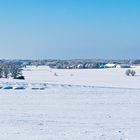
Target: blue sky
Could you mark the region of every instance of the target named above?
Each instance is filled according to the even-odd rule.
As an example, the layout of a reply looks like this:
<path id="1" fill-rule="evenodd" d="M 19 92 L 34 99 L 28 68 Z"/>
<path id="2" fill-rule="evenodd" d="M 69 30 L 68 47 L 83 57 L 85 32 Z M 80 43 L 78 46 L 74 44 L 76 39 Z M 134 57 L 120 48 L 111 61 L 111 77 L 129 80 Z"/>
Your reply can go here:
<path id="1" fill-rule="evenodd" d="M 118 58 L 118 59 L 129 58 L 140 58 L 139 54 L 140 50 L 140 1 L 138 0 L 1 0 L 0 3 L 0 58 L 10 59 L 10 58 L 14 59 L 18 58 L 25 59 L 32 59 L 57 58 L 61 59 L 82 58 L 109 58 L 113 59 Z"/>

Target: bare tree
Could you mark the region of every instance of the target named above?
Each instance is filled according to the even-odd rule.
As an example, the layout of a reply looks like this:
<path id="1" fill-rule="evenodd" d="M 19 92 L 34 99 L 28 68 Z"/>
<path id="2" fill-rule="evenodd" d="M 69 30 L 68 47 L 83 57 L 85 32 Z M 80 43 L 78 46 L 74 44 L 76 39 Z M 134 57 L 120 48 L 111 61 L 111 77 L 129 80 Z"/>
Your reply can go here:
<path id="1" fill-rule="evenodd" d="M 22 74 L 22 70 L 20 66 L 18 65 L 12 64 L 10 67 L 11 78 L 12 77 L 15 79 L 19 76 L 23 75 Z"/>
<path id="2" fill-rule="evenodd" d="M 3 71 L 3 74 L 4 78 L 8 78 L 9 76 L 9 72 L 10 74 L 8 65 L 3 65 L 3 69 L 2 67 Z"/>
<path id="3" fill-rule="evenodd" d="M 133 70 L 131 70 L 131 75 L 134 76 L 135 76 L 136 72 Z"/>
<path id="4" fill-rule="evenodd" d="M 125 71 L 125 73 L 128 77 L 130 75 L 131 71 L 130 69 L 129 69 Z"/>
<path id="5" fill-rule="evenodd" d="M 133 70 L 127 69 L 129 70 L 126 70 L 125 74 L 128 76 L 131 76 L 129 75 L 133 76 L 137 73 Z"/>
<path id="6" fill-rule="evenodd" d="M 0 78 L 4 77 L 3 76 L 3 70 L 1 65 L 0 67 Z"/>

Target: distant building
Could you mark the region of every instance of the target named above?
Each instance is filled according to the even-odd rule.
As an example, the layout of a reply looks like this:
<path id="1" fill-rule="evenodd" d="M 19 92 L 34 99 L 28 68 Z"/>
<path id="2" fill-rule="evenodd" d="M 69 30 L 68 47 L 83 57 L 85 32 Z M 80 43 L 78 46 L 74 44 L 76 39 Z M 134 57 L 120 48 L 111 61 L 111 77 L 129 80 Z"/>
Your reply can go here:
<path id="1" fill-rule="evenodd" d="M 115 68 L 116 66 L 116 64 L 107 63 L 109 64 L 105 64 L 105 68 Z"/>
<path id="2" fill-rule="evenodd" d="M 77 69 L 83 69 L 83 64 L 78 64 L 77 67 Z"/>
<path id="3" fill-rule="evenodd" d="M 129 68 L 132 67 L 128 64 L 119 64 L 115 67 L 118 68 Z"/>

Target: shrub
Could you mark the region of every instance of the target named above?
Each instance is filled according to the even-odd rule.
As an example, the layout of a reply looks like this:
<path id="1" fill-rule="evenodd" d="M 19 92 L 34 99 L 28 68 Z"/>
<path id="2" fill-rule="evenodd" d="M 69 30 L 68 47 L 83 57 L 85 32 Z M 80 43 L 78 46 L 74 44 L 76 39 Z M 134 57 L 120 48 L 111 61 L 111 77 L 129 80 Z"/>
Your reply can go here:
<path id="1" fill-rule="evenodd" d="M 136 73 L 134 70 L 131 70 L 131 74 L 133 77 Z"/>
<path id="2" fill-rule="evenodd" d="M 129 75 L 133 76 L 137 73 L 133 70 L 127 69 L 129 70 L 126 70 L 125 74 L 128 76 L 131 76 Z"/>
<path id="3" fill-rule="evenodd" d="M 129 68 L 128 71 L 127 69 L 125 73 L 128 77 L 130 75 L 131 71 Z"/>

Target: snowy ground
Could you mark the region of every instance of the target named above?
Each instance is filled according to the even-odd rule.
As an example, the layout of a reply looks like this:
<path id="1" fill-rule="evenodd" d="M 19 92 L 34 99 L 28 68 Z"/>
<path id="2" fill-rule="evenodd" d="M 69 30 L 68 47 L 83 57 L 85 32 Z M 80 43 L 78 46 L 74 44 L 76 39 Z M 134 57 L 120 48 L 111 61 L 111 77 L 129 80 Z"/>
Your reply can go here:
<path id="1" fill-rule="evenodd" d="M 26 76 L 26 80 L 31 82 L 33 81 L 40 82 L 38 81 L 45 82 L 62 84 L 81 85 L 99 86 L 108 87 L 114 87 L 133 88 L 139 88 L 140 76 L 140 67 L 138 66 L 134 68 L 133 68 L 136 72 L 137 73 L 135 77 L 130 76 L 126 76 L 125 73 L 126 69 L 119 68 L 105 69 L 82 69 L 69 70 L 69 69 L 64 70 L 54 69 L 50 69 L 47 67 L 40 67 L 38 68 L 32 67 L 27 68 L 24 74 Z"/>
<path id="2" fill-rule="evenodd" d="M 71 140 L 139 140 L 140 136 L 140 112 L 139 114 L 140 106 L 140 75 L 139 77 L 140 69 L 139 67 L 133 69 L 138 73 L 135 77 L 129 77 L 125 76 L 125 69 L 114 69 L 92 70 L 54 70 L 44 67 L 39 68 L 27 68 L 23 75 L 26 75 L 26 81 L 3 80 L 3 78 L 0 82 L 2 86 L 7 84 L 14 86 L 19 84 L 22 85 L 26 85 L 26 90 L 21 90 L 9 89 L 11 90 L 0 89 L 0 136 L 0 140 Z M 40 89 L 32 90 L 32 86 L 37 87 L 47 82 L 45 89 L 41 90 Z"/>

